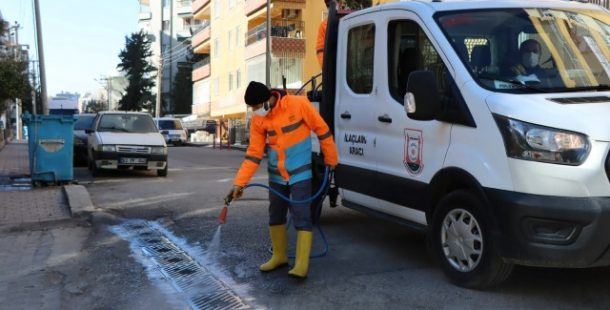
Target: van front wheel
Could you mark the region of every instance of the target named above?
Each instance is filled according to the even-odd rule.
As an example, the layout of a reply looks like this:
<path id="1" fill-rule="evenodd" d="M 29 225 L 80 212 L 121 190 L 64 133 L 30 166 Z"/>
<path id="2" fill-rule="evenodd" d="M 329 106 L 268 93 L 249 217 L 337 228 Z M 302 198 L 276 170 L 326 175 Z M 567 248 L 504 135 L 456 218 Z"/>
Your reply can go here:
<path id="1" fill-rule="evenodd" d="M 467 191 L 459 190 L 447 195 L 440 201 L 432 220 L 431 233 L 431 241 L 434 252 L 445 274 L 449 280 L 459 286 L 476 289 L 484 289 L 498 284 L 506 280 L 512 271 L 513 265 L 504 261 L 496 252 L 490 232 L 491 222 L 482 202 L 475 196 Z"/>

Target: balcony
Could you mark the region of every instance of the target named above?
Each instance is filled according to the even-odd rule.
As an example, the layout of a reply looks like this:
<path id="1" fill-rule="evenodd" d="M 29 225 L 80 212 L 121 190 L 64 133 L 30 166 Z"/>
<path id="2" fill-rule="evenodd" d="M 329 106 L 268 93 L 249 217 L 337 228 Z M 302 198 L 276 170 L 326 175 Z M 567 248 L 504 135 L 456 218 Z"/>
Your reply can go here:
<path id="1" fill-rule="evenodd" d="M 206 78 L 210 76 L 211 74 L 210 58 L 208 56 L 193 65 L 192 79 L 193 83 Z"/>
<path id="2" fill-rule="evenodd" d="M 138 19 L 141 21 L 146 20 L 150 20 L 152 17 L 152 13 L 150 12 L 140 12 L 138 15 Z"/>
<path id="3" fill-rule="evenodd" d="M 274 57 L 287 58 L 304 58 L 306 49 L 305 42 L 305 23 L 301 21 L 272 20 L 271 35 L 271 52 Z M 266 22 L 248 31 L 246 35 L 246 54 L 251 58 L 260 55 L 266 51 Z"/>
<path id="4" fill-rule="evenodd" d="M 208 19 L 210 19 L 211 13 L 211 0 L 196 0 L 192 3 L 191 8 L 191 10 L 195 19 L 203 20 Z"/>
<path id="5" fill-rule="evenodd" d="M 305 7 L 306 0 L 272 0 L 272 4 L 273 10 L 292 9 L 304 9 Z M 246 0 L 245 7 L 245 15 L 250 16 L 258 12 L 266 6 L 267 0 Z"/>
<path id="6" fill-rule="evenodd" d="M 192 41 L 191 45 L 195 53 L 200 54 L 205 54 L 210 52 L 210 48 L 211 28 L 208 23 L 204 26 L 192 36 Z"/>
<path id="7" fill-rule="evenodd" d="M 177 1 L 176 10 L 177 14 L 183 18 L 192 16 L 193 15 L 192 8 L 192 0 L 179 0 Z"/>

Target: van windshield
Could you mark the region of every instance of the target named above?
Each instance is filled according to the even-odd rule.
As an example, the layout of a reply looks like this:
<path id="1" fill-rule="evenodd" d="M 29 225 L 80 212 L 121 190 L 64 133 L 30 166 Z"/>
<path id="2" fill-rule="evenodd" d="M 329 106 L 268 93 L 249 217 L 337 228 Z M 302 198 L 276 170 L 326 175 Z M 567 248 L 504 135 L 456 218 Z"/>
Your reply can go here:
<path id="1" fill-rule="evenodd" d="M 524 93 L 541 92 L 562 92 L 592 90 L 608 90 L 610 83 L 610 16 L 601 11 L 586 9 L 563 10 L 544 8 L 532 8 L 530 9 L 492 9 L 444 12 L 435 15 L 435 19 L 473 77 L 481 86 L 495 91 Z"/>

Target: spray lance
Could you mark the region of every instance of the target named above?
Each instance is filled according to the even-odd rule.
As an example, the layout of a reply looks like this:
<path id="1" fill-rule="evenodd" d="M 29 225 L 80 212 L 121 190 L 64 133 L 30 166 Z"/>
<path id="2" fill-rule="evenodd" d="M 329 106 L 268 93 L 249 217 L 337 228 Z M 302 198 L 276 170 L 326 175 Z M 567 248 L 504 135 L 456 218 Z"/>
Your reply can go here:
<path id="1" fill-rule="evenodd" d="M 250 187 L 261 187 L 266 189 L 272 192 L 277 196 L 290 203 L 297 204 L 306 203 L 310 202 L 314 200 L 322 194 L 327 186 L 329 177 L 329 167 L 326 167 L 322 184 L 317 192 L 309 198 L 301 200 L 293 200 L 288 197 L 264 184 L 257 183 L 247 184 L 242 190 L 242 191 Z M 226 219 L 228 211 L 230 204 L 233 199 L 233 195 L 227 195 L 224 199 L 224 207 L 222 208 L 218 218 L 218 223 L 221 225 L 226 223 Z"/>

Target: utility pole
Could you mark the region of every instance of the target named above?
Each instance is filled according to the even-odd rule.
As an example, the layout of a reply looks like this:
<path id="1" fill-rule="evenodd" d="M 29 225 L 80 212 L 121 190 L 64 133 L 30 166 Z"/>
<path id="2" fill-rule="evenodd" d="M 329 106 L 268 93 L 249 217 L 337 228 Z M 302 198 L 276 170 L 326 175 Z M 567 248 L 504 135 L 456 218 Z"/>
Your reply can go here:
<path id="1" fill-rule="evenodd" d="M 32 65 L 32 88 L 31 92 L 32 100 L 32 113 L 33 115 L 37 115 L 36 96 L 36 89 L 35 66 L 33 62 Z"/>
<path id="2" fill-rule="evenodd" d="M 271 54 L 271 0 L 267 0 L 266 8 L 267 10 L 266 16 L 267 20 L 266 35 L 266 85 L 271 88 L 271 77 L 270 79 L 272 61 Z"/>
<path id="3" fill-rule="evenodd" d="M 37 39 L 40 73 L 41 92 L 43 112 L 44 115 L 48 115 L 49 113 L 47 93 L 46 84 L 46 76 L 44 56 L 43 42 L 41 22 L 40 15 L 40 11 L 39 0 L 34 0 L 36 31 L 36 35 Z"/>
<path id="4" fill-rule="evenodd" d="M 162 85 L 163 65 L 163 60 L 162 53 L 159 59 L 158 67 L 157 82 L 157 93 L 156 100 L 155 113 L 155 117 L 160 117 L 161 99 Z"/>
<path id="5" fill-rule="evenodd" d="M 110 80 L 108 77 L 102 76 L 98 79 L 95 80 L 106 90 L 107 97 L 106 100 L 106 106 L 105 110 L 103 106 L 102 105 L 102 109 L 107 111 L 110 110 L 110 106 L 111 102 L 110 97 Z"/>

